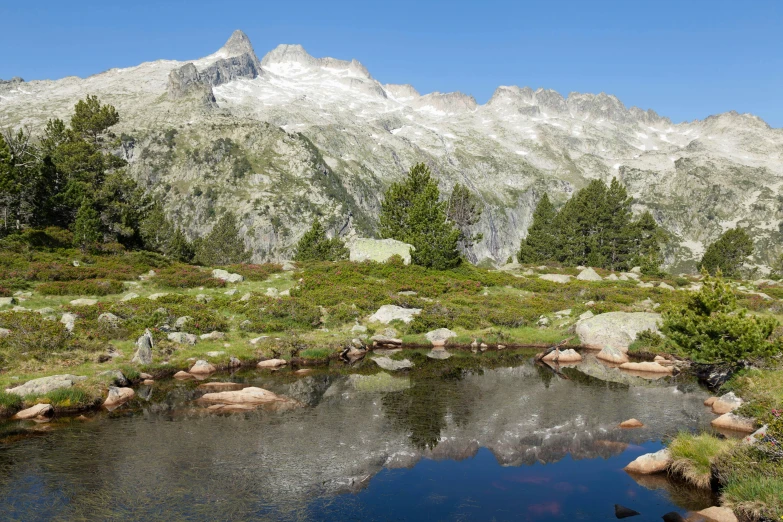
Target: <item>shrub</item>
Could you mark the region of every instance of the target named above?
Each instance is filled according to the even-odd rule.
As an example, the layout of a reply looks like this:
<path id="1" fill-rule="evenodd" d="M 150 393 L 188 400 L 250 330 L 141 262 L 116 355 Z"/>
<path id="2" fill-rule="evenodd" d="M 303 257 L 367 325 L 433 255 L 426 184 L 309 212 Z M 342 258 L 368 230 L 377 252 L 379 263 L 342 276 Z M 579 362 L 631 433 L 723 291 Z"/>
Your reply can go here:
<path id="1" fill-rule="evenodd" d="M 36 287 L 36 290 L 43 295 L 75 296 L 79 295 L 102 296 L 124 292 L 124 286 L 122 282 L 113 280 L 87 280 L 85 281 L 63 281 L 42 283 Z"/>
<path id="2" fill-rule="evenodd" d="M 330 239 L 326 237 L 326 232 L 318 219 L 315 219 L 309 231 L 302 236 L 297 245 L 294 259 L 298 261 L 334 261 L 348 258 L 349 253 L 343 241 L 336 237 Z"/>
<path id="3" fill-rule="evenodd" d="M 179 265 L 161 270 L 156 277 L 156 282 L 164 287 L 173 288 L 192 288 L 199 287 L 220 288 L 226 286 L 226 282 L 212 277 L 211 272 L 194 267 L 185 265 Z"/>
<path id="4" fill-rule="evenodd" d="M 223 266 L 222 268 L 230 272 L 239 274 L 249 281 L 266 281 L 272 274 L 281 272 L 283 267 L 279 264 L 267 263 L 265 264 L 236 264 Z"/>
<path id="5" fill-rule="evenodd" d="M 245 329 L 256 332 L 272 332 L 292 330 L 311 330 L 320 324 L 320 308 L 312 304 L 307 300 L 296 298 L 281 298 L 279 299 L 268 299 L 266 306 L 252 313 L 248 314 L 250 323 Z"/>
<path id="6" fill-rule="evenodd" d="M 11 335 L 0 337 L 0 364 L 4 365 L 11 361 L 24 357 L 24 353 L 29 357 L 42 357 L 50 353 L 69 349 L 69 332 L 58 322 L 44 319 L 40 314 L 33 312 L 11 312 L 0 314 L 0 327 L 11 330 Z"/>
<path id="7" fill-rule="evenodd" d="M 714 278 L 705 273 L 702 290 L 692 294 L 683 306 L 677 306 L 664 313 L 663 333 L 690 357 L 701 362 L 732 362 L 754 357 L 768 356 L 780 350 L 780 340 L 771 341 L 770 337 L 778 323 L 774 318 L 749 315 L 747 311 L 738 307 L 736 297 L 729 286 L 718 276 Z"/>
<path id="8" fill-rule="evenodd" d="M 744 260 L 753 253 L 753 244 L 752 240 L 744 229 L 738 227 L 724 232 L 717 241 L 709 245 L 701 260 L 700 267 L 713 275 L 717 275 L 721 272 L 729 277 L 735 277 L 739 275 L 739 270 Z"/>

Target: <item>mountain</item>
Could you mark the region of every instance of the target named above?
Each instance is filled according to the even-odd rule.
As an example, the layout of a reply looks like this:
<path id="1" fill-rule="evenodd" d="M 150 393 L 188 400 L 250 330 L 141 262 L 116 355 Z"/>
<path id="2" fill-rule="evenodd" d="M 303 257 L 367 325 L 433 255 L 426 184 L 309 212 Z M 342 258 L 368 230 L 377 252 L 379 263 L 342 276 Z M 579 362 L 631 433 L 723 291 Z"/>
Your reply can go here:
<path id="1" fill-rule="evenodd" d="M 572 93 L 565 97 L 551 90 L 501 86 L 483 106 L 470 96 L 459 92 L 419 94 L 411 85 L 380 84 L 360 62 L 311 57 L 300 45 L 280 45 L 259 60 L 246 34 L 236 31 L 224 46 L 212 55 L 190 62 L 161 60 L 81 78 L 69 77 L 58 80 L 0 82 L 0 127 L 28 125 L 38 129 L 50 117 L 68 118 L 77 100 L 91 93 L 116 106 L 123 119 L 116 129 L 123 145 L 116 151 L 129 161 L 129 172 L 152 192 L 164 196 L 167 212 L 178 217 L 191 237 L 206 233 L 225 209 L 237 213 L 256 260 L 285 258 L 315 215 L 323 216 L 333 233 L 373 234 L 383 188 L 402 177 L 411 165 L 422 160 L 430 165 L 447 195 L 458 181 L 477 193 L 486 208 L 475 230 L 485 235 L 469 254 L 470 260 L 503 262 L 515 252 L 529 225 L 536 200 L 546 191 L 558 205 L 592 179 L 621 179 L 635 200 L 635 211 L 649 210 L 674 237 L 666 262 L 675 269 L 691 268 L 709 243 L 734 225 L 747 226 L 757 245 L 756 263 L 769 264 L 780 251 L 783 223 L 779 192 L 783 179 L 783 130 L 771 128 L 756 116 L 731 112 L 677 125 L 653 111 L 626 106 L 613 95 Z"/>

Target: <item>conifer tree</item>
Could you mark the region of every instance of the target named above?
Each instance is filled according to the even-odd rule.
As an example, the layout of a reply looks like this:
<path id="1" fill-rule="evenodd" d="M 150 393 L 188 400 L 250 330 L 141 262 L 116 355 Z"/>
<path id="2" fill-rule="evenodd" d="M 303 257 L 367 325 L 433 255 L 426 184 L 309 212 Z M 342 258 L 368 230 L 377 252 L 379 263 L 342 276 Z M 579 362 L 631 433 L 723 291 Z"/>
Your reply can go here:
<path id="1" fill-rule="evenodd" d="M 195 259 L 198 263 L 207 266 L 218 266 L 239 263 L 244 263 L 250 261 L 251 253 L 245 249 L 244 239 L 239 234 L 239 229 L 236 218 L 233 213 L 227 212 L 217 222 L 210 233 L 201 239 L 197 245 Z"/>
<path id="2" fill-rule="evenodd" d="M 555 260 L 556 240 L 555 220 L 557 213 L 548 196 L 545 192 L 539 201 L 533 214 L 532 223 L 527 232 L 527 236 L 522 242 L 518 257 L 519 263 L 539 263 Z"/>
<path id="3" fill-rule="evenodd" d="M 172 258 L 184 263 L 188 263 L 192 262 L 195 254 L 192 243 L 188 239 L 179 227 L 176 227 L 173 234 L 167 243 L 164 248 L 164 253 Z"/>
<path id="4" fill-rule="evenodd" d="M 313 260 L 324 261 L 334 261 L 348 258 L 348 250 L 343 242 L 337 237 L 330 239 L 326 237 L 326 232 L 318 219 L 315 219 L 310 229 L 302 237 L 298 243 L 294 260 L 299 261 L 309 261 Z"/>
<path id="5" fill-rule="evenodd" d="M 406 179 L 399 183 L 393 183 L 385 194 L 381 205 L 380 226 L 380 233 L 383 238 L 391 238 L 411 244 L 415 249 L 412 253 L 412 262 L 422 266 L 443 270 L 459 265 L 460 259 L 457 248 L 461 233 L 448 221 L 444 202 L 439 201 L 440 193 L 436 182 L 432 179 L 429 167 L 420 163 L 411 168 Z"/>
<path id="6" fill-rule="evenodd" d="M 447 202 L 446 212 L 448 220 L 453 223 L 460 232 L 459 246 L 460 250 L 464 252 L 483 239 L 483 235 L 479 233 L 475 234 L 471 233 L 470 228 L 478 222 L 483 211 L 482 205 L 474 194 L 464 185 L 457 183 L 454 188 Z"/>
<path id="7" fill-rule="evenodd" d="M 89 200 L 85 198 L 78 210 L 72 228 L 74 245 L 78 247 L 83 251 L 87 250 L 95 246 L 101 238 L 100 229 L 101 223 L 98 213 L 93 207 Z"/>
<path id="8" fill-rule="evenodd" d="M 721 235 L 719 239 L 710 245 L 705 252 L 701 261 L 700 267 L 705 269 L 711 274 L 715 274 L 718 269 L 727 277 L 735 277 L 739 275 L 739 270 L 745 259 L 753 253 L 753 242 L 745 230 L 738 227 L 733 229 L 728 230 Z"/>

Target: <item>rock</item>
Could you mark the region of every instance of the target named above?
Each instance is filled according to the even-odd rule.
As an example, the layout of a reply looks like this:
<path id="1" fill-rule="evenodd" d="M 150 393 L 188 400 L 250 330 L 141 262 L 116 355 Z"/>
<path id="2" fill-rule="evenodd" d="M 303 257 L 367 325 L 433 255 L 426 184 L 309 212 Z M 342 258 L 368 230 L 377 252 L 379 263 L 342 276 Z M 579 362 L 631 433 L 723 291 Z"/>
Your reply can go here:
<path id="1" fill-rule="evenodd" d="M 249 340 L 250 344 L 255 345 L 268 338 L 270 336 L 263 335 L 265 336 L 260 336 Z"/>
<path id="2" fill-rule="evenodd" d="M 206 383 L 203 383 L 198 386 L 198 389 L 206 390 L 211 392 L 220 391 L 235 391 L 243 389 L 246 386 L 240 383 L 228 382 L 210 382 Z"/>
<path id="3" fill-rule="evenodd" d="M 640 274 L 642 273 L 641 268 L 642 267 L 636 266 L 632 268 L 630 272 L 636 274 Z"/>
<path id="4" fill-rule="evenodd" d="M 398 295 L 409 296 L 417 296 L 418 294 L 417 292 L 413 291 L 402 291 L 398 292 Z"/>
<path id="5" fill-rule="evenodd" d="M 151 364 L 153 359 L 152 353 L 152 349 L 154 345 L 152 335 L 148 328 L 143 335 L 139 337 L 136 343 L 137 349 L 131 362 L 146 365 Z"/>
<path id="6" fill-rule="evenodd" d="M 119 327 L 121 320 L 119 317 L 111 313 L 106 312 L 98 316 L 98 322 L 106 324 L 113 328 Z"/>
<path id="7" fill-rule="evenodd" d="M 544 316 L 542 316 L 538 319 L 537 324 L 539 326 L 545 326 L 549 325 L 550 322 L 548 318 Z"/>
<path id="8" fill-rule="evenodd" d="M 743 439 L 743 443 L 751 445 L 757 444 L 756 443 L 767 435 L 768 425 L 763 425 L 763 426 L 751 434 L 747 436 Z"/>
<path id="9" fill-rule="evenodd" d="M 634 418 L 621 422 L 618 426 L 618 427 L 626 429 L 639 428 L 644 427 L 644 424 L 638 420 Z"/>
<path id="10" fill-rule="evenodd" d="M 581 314 L 578 319 L 579 321 L 583 321 L 591 318 L 595 315 L 592 311 L 588 310 Z"/>
<path id="11" fill-rule="evenodd" d="M 133 389 L 126 387 L 110 387 L 107 397 L 102 406 L 108 409 L 115 408 L 132 399 L 136 395 Z"/>
<path id="12" fill-rule="evenodd" d="M 255 387 L 248 387 L 235 391 L 226 391 L 211 393 L 207 393 L 200 398 L 198 402 L 204 404 L 210 404 L 223 407 L 210 407 L 210 411 L 240 411 L 262 407 L 274 411 L 284 411 L 304 407 L 304 404 L 288 397 L 278 395 L 264 389 Z M 243 408 L 237 409 L 230 406 L 239 406 Z"/>
<path id="13" fill-rule="evenodd" d="M 185 380 L 194 379 L 195 377 L 189 373 L 188 373 L 184 371 L 179 371 L 173 375 L 174 378 L 180 380 Z"/>
<path id="14" fill-rule="evenodd" d="M 639 282 L 637 285 L 637 287 L 642 288 L 654 288 L 654 285 L 651 283 Z"/>
<path id="15" fill-rule="evenodd" d="M 75 306 L 92 306 L 98 303 L 97 299 L 82 298 L 78 299 L 77 299 L 70 301 L 70 305 Z"/>
<path id="16" fill-rule="evenodd" d="M 97 375 L 111 377 L 112 383 L 116 386 L 122 387 L 126 387 L 130 385 L 130 383 L 123 373 L 119 370 L 109 370 L 101 372 Z"/>
<path id="17" fill-rule="evenodd" d="M 15 305 L 19 302 L 16 298 L 12 297 L 0 297 L 0 306 L 8 306 Z"/>
<path id="18" fill-rule="evenodd" d="M 596 349 L 601 349 L 608 346 L 615 347 L 627 352 L 628 346 L 635 340 L 638 333 L 645 330 L 651 330 L 658 333 L 658 326 L 661 321 L 661 314 L 646 312 L 610 312 L 597 315 L 578 323 L 576 327 L 576 333 L 579 337 L 581 343 L 586 347 Z"/>
<path id="19" fill-rule="evenodd" d="M 559 318 L 566 317 L 570 316 L 572 314 L 572 310 L 570 309 L 566 309 L 555 312 L 555 315 L 559 317 Z"/>
<path id="20" fill-rule="evenodd" d="M 380 240 L 368 238 L 356 238 L 348 243 L 349 253 L 349 261 L 356 262 L 372 261 L 382 263 L 386 262 L 392 257 L 396 255 L 402 258 L 403 263 L 407 265 L 411 263 L 411 252 L 415 250 L 412 245 L 392 239 L 384 239 Z"/>
<path id="21" fill-rule="evenodd" d="M 449 358 L 453 355 L 446 350 L 441 348 L 442 349 L 433 349 L 429 351 L 426 355 L 428 358 L 438 360 L 444 360 Z"/>
<path id="22" fill-rule="evenodd" d="M 252 297 L 252 294 L 248 292 L 248 293 L 243 294 L 240 299 L 241 302 L 245 302 L 249 301 Z"/>
<path id="23" fill-rule="evenodd" d="M 229 368 L 237 368 L 241 366 L 242 364 L 240 360 L 238 358 L 231 356 L 229 359 Z"/>
<path id="24" fill-rule="evenodd" d="M 168 340 L 178 344 L 182 344 L 195 345 L 198 339 L 196 335 L 183 332 L 172 332 L 167 335 Z"/>
<path id="25" fill-rule="evenodd" d="M 488 349 L 488 345 L 487 344 L 482 342 L 483 343 L 480 343 L 479 347 L 482 352 L 486 351 Z"/>
<path id="26" fill-rule="evenodd" d="M 226 334 L 224 332 L 216 331 L 212 331 L 212 332 L 200 335 L 200 339 L 205 340 L 222 340 L 226 338 Z"/>
<path id="27" fill-rule="evenodd" d="M 134 299 L 138 298 L 139 294 L 132 292 L 130 292 L 121 298 L 121 301 L 124 302 Z"/>
<path id="28" fill-rule="evenodd" d="M 383 356 L 379 357 L 373 357 L 372 360 L 380 367 L 385 370 L 390 371 L 394 371 L 412 368 L 414 366 L 412 362 L 406 359 L 400 361 L 394 360 L 388 357 Z"/>
<path id="29" fill-rule="evenodd" d="M 75 322 L 78 317 L 72 313 L 66 312 L 61 316 L 60 321 L 65 327 L 67 330 L 72 332 L 75 327 Z"/>
<path id="30" fill-rule="evenodd" d="M 205 294 L 198 294 L 196 297 L 197 302 L 202 303 L 207 303 L 211 302 L 214 298 L 212 296 Z"/>
<path id="31" fill-rule="evenodd" d="M 618 280 L 623 281 L 628 281 L 629 279 L 629 277 L 625 274 L 621 274 L 618 278 Z"/>
<path id="32" fill-rule="evenodd" d="M 285 261 L 282 265 L 281 267 L 283 271 L 293 271 L 296 269 L 296 265 L 293 262 L 289 261 Z"/>
<path id="33" fill-rule="evenodd" d="M 351 328 L 351 333 L 366 333 L 367 331 L 367 327 L 362 325 L 356 324 Z"/>
<path id="34" fill-rule="evenodd" d="M 244 281 L 244 277 L 242 275 L 234 273 L 229 273 L 228 271 L 220 269 L 214 269 L 212 272 L 212 277 L 225 281 L 229 283 L 238 283 Z"/>
<path id="35" fill-rule="evenodd" d="M 640 275 L 636 273 L 630 272 L 626 272 L 621 274 L 620 279 L 623 279 L 623 276 L 625 276 L 625 280 L 629 280 L 631 279 L 637 281 L 641 280 L 640 279 Z"/>
<path id="36" fill-rule="evenodd" d="M 614 506 L 615 511 L 615 515 L 617 519 L 622 519 L 640 515 L 640 513 L 632 509 L 622 506 L 616 503 Z"/>
<path id="37" fill-rule="evenodd" d="M 595 301 L 591 300 L 587 302 L 586 301 L 585 306 L 590 307 L 595 306 Z"/>
<path id="38" fill-rule="evenodd" d="M 148 299 L 154 301 L 167 296 L 169 295 L 169 293 L 163 292 L 161 293 L 155 293 L 148 296 Z"/>
<path id="39" fill-rule="evenodd" d="M 545 356 L 543 360 L 548 362 L 567 363 L 579 362 L 582 361 L 582 356 L 577 352 L 573 349 L 567 349 L 563 351 L 557 349 Z"/>
<path id="40" fill-rule="evenodd" d="M 236 294 L 237 293 L 237 289 L 235 287 L 224 292 L 225 295 L 232 296 Z"/>
<path id="41" fill-rule="evenodd" d="M 174 325 L 176 329 L 181 329 L 185 327 L 188 322 L 192 320 L 192 317 L 188 316 L 182 316 L 178 318 L 177 318 Z"/>
<path id="42" fill-rule="evenodd" d="M 190 369 L 188 373 L 195 375 L 202 375 L 214 373 L 217 370 L 215 366 L 206 361 L 202 360 L 198 360 Z"/>
<path id="43" fill-rule="evenodd" d="M 719 398 L 714 396 L 712 397 L 710 397 L 703 402 L 704 405 L 707 406 L 711 407 L 714 402 Z"/>
<path id="44" fill-rule="evenodd" d="M 152 379 L 144 379 L 142 382 L 143 385 L 148 386 L 153 385 L 155 381 Z"/>
<path id="45" fill-rule="evenodd" d="M 738 432 L 753 433 L 755 430 L 754 421 L 755 420 L 730 413 L 726 413 L 711 421 L 711 425 L 714 427 Z"/>
<path id="46" fill-rule="evenodd" d="M 699 511 L 696 513 L 707 519 L 703 522 L 738 522 L 738 519 L 731 508 L 727 507 L 714 506 Z"/>
<path id="47" fill-rule="evenodd" d="M 643 362 L 637 363 L 631 362 L 627 362 L 620 365 L 620 369 L 638 372 L 672 374 L 673 372 L 672 367 L 667 367 L 655 362 Z"/>
<path id="48" fill-rule="evenodd" d="M 649 474 L 662 472 L 666 471 L 669 466 L 672 462 L 672 458 L 668 449 L 663 449 L 657 452 L 645 454 L 639 457 L 624 468 L 625 471 L 633 473 L 644 474 Z"/>
<path id="49" fill-rule="evenodd" d="M 268 297 L 278 297 L 280 292 L 276 289 L 278 288 L 271 287 L 266 289 L 265 294 Z"/>
<path id="50" fill-rule="evenodd" d="M 603 278 L 592 268 L 586 268 L 580 272 L 576 279 L 583 281 L 601 281 Z"/>
<path id="51" fill-rule="evenodd" d="M 294 371 L 293 374 L 299 376 L 303 376 L 311 374 L 314 370 L 311 368 L 303 368 Z"/>
<path id="52" fill-rule="evenodd" d="M 610 273 L 605 279 L 607 280 L 616 281 L 619 279 L 617 275 L 613 273 Z"/>
<path id="53" fill-rule="evenodd" d="M 743 403 L 742 399 L 736 396 L 733 392 L 730 392 L 716 399 L 711 405 L 713 413 L 721 415 L 732 411 L 740 407 Z"/>
<path id="54" fill-rule="evenodd" d="M 572 276 L 564 274 L 543 274 L 538 277 L 543 280 L 559 283 L 569 283 Z"/>
<path id="55" fill-rule="evenodd" d="M 611 346 L 607 346 L 600 351 L 596 356 L 599 360 L 615 364 L 623 364 L 629 362 L 629 359 L 626 353 L 619 349 Z"/>
<path id="56" fill-rule="evenodd" d="M 673 291 L 676 289 L 675 288 L 668 284 L 664 282 L 661 282 L 658 286 L 658 288 L 668 290 Z"/>
<path id="57" fill-rule="evenodd" d="M 445 341 L 451 338 L 457 337 L 457 334 L 451 330 L 446 328 L 441 328 L 428 332 L 425 335 L 426 339 L 433 343 L 437 341 Z"/>
<path id="58" fill-rule="evenodd" d="M 433 348 L 442 350 L 445 349 L 446 341 L 447 340 L 435 340 L 431 343 L 433 347 Z"/>
<path id="59" fill-rule="evenodd" d="M 11 334 L 11 330 L 6 328 L 0 328 L 0 337 L 6 337 L 10 335 Z"/>
<path id="60" fill-rule="evenodd" d="M 662 518 L 663 522 L 688 522 L 678 512 L 672 511 L 674 512 L 669 512 L 663 515 Z"/>
<path id="61" fill-rule="evenodd" d="M 382 305 L 374 314 L 369 317 L 369 322 L 379 322 L 385 324 L 387 324 L 394 320 L 400 320 L 406 323 L 410 323 L 413 319 L 413 315 L 418 315 L 421 311 L 421 309 L 411 308 L 404 308 L 394 305 Z"/>
<path id="62" fill-rule="evenodd" d="M 36 405 L 18 412 L 12 417 L 12 420 L 27 420 L 36 419 L 51 418 L 54 414 L 54 409 L 51 404 L 36 404 Z"/>
<path id="63" fill-rule="evenodd" d="M 287 361 L 283 359 L 267 359 L 269 360 L 260 361 L 257 365 L 258 368 L 275 368 L 286 365 Z"/>
<path id="64" fill-rule="evenodd" d="M 153 379 L 153 376 L 150 374 L 142 372 L 142 373 L 139 374 L 139 378 L 144 379 L 142 380 Z"/>
<path id="65" fill-rule="evenodd" d="M 54 390 L 71 387 L 76 383 L 86 380 L 87 376 L 79 376 L 68 374 L 57 375 L 33 379 L 19 386 L 5 390 L 6 392 L 21 396 L 33 395 L 35 396 L 44 395 Z"/>

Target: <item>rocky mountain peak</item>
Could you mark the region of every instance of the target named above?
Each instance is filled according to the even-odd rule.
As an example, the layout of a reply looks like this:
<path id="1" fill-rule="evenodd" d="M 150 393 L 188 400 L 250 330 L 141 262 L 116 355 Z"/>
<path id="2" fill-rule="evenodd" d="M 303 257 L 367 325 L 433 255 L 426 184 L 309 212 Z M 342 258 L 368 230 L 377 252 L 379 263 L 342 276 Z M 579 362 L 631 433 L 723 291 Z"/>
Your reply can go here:
<path id="1" fill-rule="evenodd" d="M 261 59 L 261 67 L 268 67 L 280 64 L 295 63 L 311 66 L 317 64 L 317 59 L 313 57 L 299 44 L 279 44 L 276 48 L 269 52 Z"/>
<path id="2" fill-rule="evenodd" d="M 240 30 L 235 30 L 221 49 L 227 57 L 238 56 L 247 53 L 254 54 L 254 50 L 250 41 L 246 34 Z"/>

